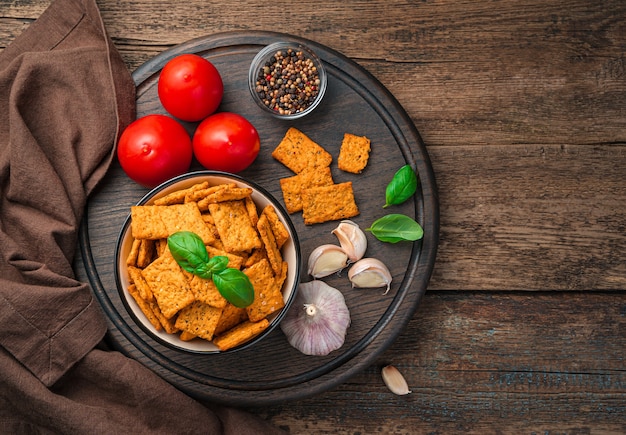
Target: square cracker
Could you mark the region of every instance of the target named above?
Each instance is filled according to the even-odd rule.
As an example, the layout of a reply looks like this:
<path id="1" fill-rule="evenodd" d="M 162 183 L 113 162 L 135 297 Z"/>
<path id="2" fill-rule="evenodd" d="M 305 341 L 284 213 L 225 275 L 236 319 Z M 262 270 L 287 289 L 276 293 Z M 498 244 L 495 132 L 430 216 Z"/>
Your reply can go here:
<path id="1" fill-rule="evenodd" d="M 225 250 L 229 252 L 249 252 L 262 246 L 260 238 L 256 230 L 252 225 L 246 206 L 242 200 L 221 202 L 214 204 L 209 204 L 209 210 L 215 221 L 215 225 L 219 234 Z"/>
<path id="2" fill-rule="evenodd" d="M 150 303 L 145 300 L 140 296 L 139 292 L 134 284 L 128 285 L 128 291 L 146 317 L 155 329 L 159 331 L 163 329 L 160 321 L 153 311 Z"/>
<path id="3" fill-rule="evenodd" d="M 228 183 L 211 186 L 207 183 L 200 187 L 187 191 L 183 202 L 197 202 L 206 197 L 210 195 L 220 191 L 226 189 L 230 186 L 234 187 L 236 185 L 233 183 Z"/>
<path id="4" fill-rule="evenodd" d="M 225 333 L 217 337 L 212 342 L 222 351 L 230 349 L 246 342 L 269 327 L 269 322 L 266 318 L 256 322 L 247 321 L 236 326 Z"/>
<path id="5" fill-rule="evenodd" d="M 208 340 L 212 340 L 215 330 L 222 312 L 222 308 L 216 308 L 198 301 L 193 302 L 193 303 L 181 310 L 177 317 L 175 326 L 181 330 L 186 331 L 194 335 Z"/>
<path id="6" fill-rule="evenodd" d="M 258 321 L 279 310 L 284 307 L 284 299 L 280 288 L 276 286 L 276 282 L 273 271 L 268 261 L 263 259 L 243 271 L 249 278 L 254 288 L 255 295 L 253 303 L 246 308 L 249 319 L 254 322 Z"/>
<path id="7" fill-rule="evenodd" d="M 212 280 L 204 279 L 187 271 L 181 270 L 187 279 L 190 289 L 193 294 L 196 301 L 199 301 L 214 307 L 221 308 L 225 306 L 227 302 L 225 298 L 221 294 Z"/>
<path id="8" fill-rule="evenodd" d="M 148 266 L 156 257 L 156 244 L 155 240 L 142 239 L 139 248 L 138 252 L 136 265 L 140 268 L 144 268 Z"/>
<path id="9" fill-rule="evenodd" d="M 139 253 L 139 252 L 141 245 L 141 239 L 133 239 L 131 246 L 131 249 L 126 259 L 126 265 L 128 266 L 132 266 L 136 267 L 137 265 L 137 260 Z"/>
<path id="10" fill-rule="evenodd" d="M 231 304 L 232 303 L 227 303 L 223 310 L 220 318 L 214 332 L 215 335 L 218 336 L 224 332 L 231 329 L 244 321 L 248 320 L 247 314 L 245 308 L 239 308 Z"/>
<path id="11" fill-rule="evenodd" d="M 131 206 L 131 228 L 132 234 L 135 239 L 150 239 L 154 240 L 159 239 L 166 238 L 178 231 L 190 231 L 199 235 L 204 243 L 208 244 L 214 241 L 214 236 L 202 219 L 200 211 L 196 203 L 192 202 L 183 204 L 175 204 L 167 206 Z"/>
<path id="12" fill-rule="evenodd" d="M 134 266 L 128 266 L 127 270 L 130 280 L 135 287 L 141 298 L 148 302 L 154 299 L 152 291 L 149 285 L 145 280 L 142 274 L 142 269 L 138 268 Z"/>
<path id="13" fill-rule="evenodd" d="M 267 205 L 260 214 L 267 217 L 269 223 L 277 243 L 279 250 L 283 245 L 289 238 L 289 233 L 286 227 L 280 220 L 276 212 L 275 208 L 271 205 Z"/>
<path id="14" fill-rule="evenodd" d="M 257 228 L 264 245 L 270 265 L 275 275 L 280 274 L 282 266 L 282 256 L 279 249 L 267 216 L 262 214 L 258 221 Z"/>
<path id="15" fill-rule="evenodd" d="M 352 182 L 346 182 L 329 186 L 320 186 L 307 189 L 302 192 L 303 206 L 303 217 L 305 225 L 310 225 L 335 220 L 346 219 L 358 215 L 359 211 L 355 201 Z"/>
<path id="16" fill-rule="evenodd" d="M 208 187 L 208 182 L 200 182 L 202 183 L 197 183 L 186 189 L 177 190 L 158 199 L 154 200 L 153 205 L 166 205 L 181 204 L 185 202 L 190 202 L 185 200 L 189 194 L 199 189 L 202 189 Z"/>
<path id="17" fill-rule="evenodd" d="M 287 211 L 291 214 L 302 210 L 302 201 L 301 194 L 302 190 L 315 186 L 330 185 L 334 185 L 330 167 L 326 167 L 318 168 L 311 166 L 305 169 L 297 175 L 291 177 L 281 178 L 279 181 L 283 196 L 284 201 Z"/>
<path id="18" fill-rule="evenodd" d="M 252 189 L 247 187 L 236 187 L 233 183 L 233 185 L 206 196 L 198 201 L 198 207 L 201 211 L 205 211 L 209 209 L 209 204 L 212 204 L 226 201 L 241 200 L 250 197 L 252 193 Z"/>
<path id="19" fill-rule="evenodd" d="M 172 334 L 178 332 L 179 330 L 175 325 L 176 316 L 169 319 L 165 317 L 158 306 L 156 299 L 149 302 L 151 308 L 153 312 L 159 320 L 165 332 Z"/>
<path id="20" fill-rule="evenodd" d="M 332 161 L 332 155 L 322 147 L 296 128 L 290 127 L 281 141 L 272 153 L 273 157 L 295 173 L 299 173 L 304 170 L 307 166 L 322 167 L 329 166 Z"/>
<path id="21" fill-rule="evenodd" d="M 186 278 L 181 268 L 168 250 L 164 254 L 151 263 L 149 266 L 142 270 L 142 275 L 149 286 L 163 315 L 168 319 L 172 318 L 177 312 L 194 302 L 195 298 L 190 288 Z"/>
<path id="22" fill-rule="evenodd" d="M 340 150 L 338 161 L 338 168 L 344 171 L 357 174 L 362 172 L 368 163 L 370 150 L 371 150 L 370 140 L 364 136 L 357 136 L 349 133 L 345 133 Z"/>

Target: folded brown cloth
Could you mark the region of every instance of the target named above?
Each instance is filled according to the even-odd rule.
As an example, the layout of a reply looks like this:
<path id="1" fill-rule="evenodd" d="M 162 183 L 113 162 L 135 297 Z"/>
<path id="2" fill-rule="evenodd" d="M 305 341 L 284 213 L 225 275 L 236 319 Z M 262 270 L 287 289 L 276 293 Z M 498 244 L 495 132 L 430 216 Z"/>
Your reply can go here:
<path id="1" fill-rule="evenodd" d="M 72 267 L 77 241 L 77 232 L 88 196 L 105 174 L 113 158 L 115 142 L 120 132 L 134 117 L 135 98 L 132 78 L 107 34 L 94 0 L 54 0 L 40 18 L 0 54 L 0 277 L 0 433 L 275 433 L 280 432 L 260 418 L 236 409 L 205 406 L 182 393 L 137 362 L 119 353 L 96 348 L 106 332 L 106 321 L 88 285 L 76 280 Z"/>

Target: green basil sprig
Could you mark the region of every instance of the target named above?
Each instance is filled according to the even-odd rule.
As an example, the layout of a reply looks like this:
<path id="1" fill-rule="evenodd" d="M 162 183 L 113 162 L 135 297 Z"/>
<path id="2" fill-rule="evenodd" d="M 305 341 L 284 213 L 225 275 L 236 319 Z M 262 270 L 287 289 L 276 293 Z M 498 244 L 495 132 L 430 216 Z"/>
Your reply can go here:
<path id="1" fill-rule="evenodd" d="M 180 231 L 168 236 L 168 247 L 174 258 L 183 269 L 204 279 L 212 279 L 221 295 L 236 307 L 243 308 L 248 306 L 254 301 L 254 289 L 247 275 L 238 269 L 228 268 L 228 256 L 216 256 L 209 258 L 208 252 L 202 240 L 197 234 L 187 231 Z"/>
<path id="2" fill-rule="evenodd" d="M 416 193 L 418 181 L 415 173 L 411 166 L 407 164 L 398 170 L 386 188 L 386 202 L 383 208 L 387 208 L 391 205 L 397 205 L 403 203 Z"/>
<path id="3" fill-rule="evenodd" d="M 396 243 L 402 241 L 415 241 L 423 238 L 423 229 L 420 224 L 408 216 L 401 214 L 388 214 L 374 221 L 366 230 L 371 232 L 377 239 L 383 242 Z"/>

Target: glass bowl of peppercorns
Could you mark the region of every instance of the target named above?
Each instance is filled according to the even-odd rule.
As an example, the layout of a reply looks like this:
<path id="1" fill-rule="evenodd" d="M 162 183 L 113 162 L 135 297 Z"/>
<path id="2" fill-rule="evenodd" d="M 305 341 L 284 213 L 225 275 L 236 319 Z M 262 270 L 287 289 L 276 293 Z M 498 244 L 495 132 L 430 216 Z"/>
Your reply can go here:
<path id="1" fill-rule="evenodd" d="M 276 42 L 265 47 L 254 57 L 249 72 L 249 86 L 252 97 L 259 106 L 268 113 L 278 118 L 289 120 L 301 118 L 312 112 L 322 101 L 327 85 L 327 76 L 322 62 L 313 51 L 299 43 L 283 42 Z"/>

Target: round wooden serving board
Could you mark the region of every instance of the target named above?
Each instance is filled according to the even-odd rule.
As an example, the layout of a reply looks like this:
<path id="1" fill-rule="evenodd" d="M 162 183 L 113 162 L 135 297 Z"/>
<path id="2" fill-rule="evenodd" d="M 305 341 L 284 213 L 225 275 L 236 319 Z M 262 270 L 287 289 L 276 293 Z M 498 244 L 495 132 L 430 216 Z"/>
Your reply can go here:
<path id="1" fill-rule="evenodd" d="M 140 362 L 183 391 L 199 399 L 234 406 L 259 406 L 308 397 L 334 387 L 368 366 L 388 347 L 408 323 L 426 289 L 435 262 L 439 225 L 438 202 L 434 176 L 425 147 L 413 123 L 395 98 L 372 76 L 355 62 L 332 50 L 314 42 L 281 34 L 265 32 L 220 33 L 191 41 L 166 51 L 137 69 L 133 76 L 137 86 L 137 116 L 165 112 L 158 100 L 157 85 L 160 70 L 168 60 L 182 53 L 196 53 L 210 60 L 219 70 L 224 80 L 225 92 L 220 111 L 236 112 L 248 118 L 258 130 L 261 138 L 261 153 L 253 165 L 241 174 L 259 184 L 282 201 L 279 179 L 294 174 L 271 157 L 271 152 L 292 125 L 333 154 L 332 173 L 336 183 L 352 181 L 360 214 L 352 219 L 365 230 L 376 219 L 388 213 L 403 213 L 415 218 L 424 228 L 423 240 L 413 243 L 386 244 L 378 241 L 367 231 L 368 247 L 366 256 L 379 258 L 386 263 L 393 275 L 392 289 L 385 296 L 382 289 L 351 289 L 346 272 L 323 280 L 344 293 L 351 315 L 351 323 L 344 346 L 325 357 L 306 356 L 290 346 L 279 328 L 253 348 L 227 354 L 207 355 L 190 354 L 168 348 L 148 337 L 132 320 L 121 301 L 114 279 L 114 253 L 118 234 L 130 209 L 148 191 L 129 180 L 115 161 L 103 184 L 90 200 L 80 235 L 81 255 L 76 272 L 88 279 L 109 320 L 109 341 L 117 349 Z M 285 39 L 303 42 L 315 51 L 324 62 L 329 76 L 328 89 L 321 106 L 310 116 L 290 123 L 265 115 L 252 100 L 247 87 L 248 66 L 255 55 L 264 45 Z M 339 171 L 335 162 L 345 132 L 368 137 L 373 143 L 369 163 L 363 173 L 356 175 Z M 415 168 L 419 177 L 418 193 L 403 205 L 383 209 L 386 186 L 395 172 L 407 162 Z M 300 240 L 303 259 L 303 280 L 307 282 L 306 262 L 311 251 L 320 244 L 339 242 L 331 232 L 339 222 L 304 226 L 301 213 L 291 215 Z M 196 124 L 185 124 L 191 135 Z M 190 170 L 201 169 L 195 161 Z"/>

